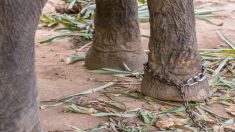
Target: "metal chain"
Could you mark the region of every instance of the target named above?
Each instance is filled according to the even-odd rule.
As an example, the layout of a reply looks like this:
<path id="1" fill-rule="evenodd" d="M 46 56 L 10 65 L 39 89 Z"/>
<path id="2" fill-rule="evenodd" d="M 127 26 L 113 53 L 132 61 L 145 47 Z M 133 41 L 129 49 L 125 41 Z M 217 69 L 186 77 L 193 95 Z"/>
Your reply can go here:
<path id="1" fill-rule="evenodd" d="M 191 109 L 189 105 L 189 101 L 186 99 L 186 95 L 184 91 L 184 87 L 178 86 L 176 87 L 180 90 L 181 94 L 181 97 L 183 101 L 183 104 L 185 108 L 185 110 L 191 120 L 192 120 L 193 124 L 194 124 L 202 130 L 206 132 L 207 132 L 207 127 L 206 126 L 201 124 L 200 122 L 196 120 L 196 117 L 194 113 Z"/>
<path id="2" fill-rule="evenodd" d="M 197 75 L 193 77 L 188 79 L 186 82 L 187 83 L 177 83 L 177 82 L 167 78 L 164 78 L 157 74 L 151 71 L 151 68 L 150 70 L 149 66 L 147 62 L 144 66 L 145 70 L 149 72 L 150 73 L 152 73 L 154 77 L 158 79 L 159 81 L 163 81 L 170 85 L 173 85 L 177 87 L 180 93 L 180 96 L 183 102 L 183 104 L 185 108 L 185 110 L 191 120 L 192 120 L 193 124 L 200 128 L 201 130 L 206 132 L 208 131 L 206 126 L 201 124 L 200 122 L 196 120 L 196 117 L 194 113 L 191 109 L 189 105 L 189 101 L 186 99 L 186 95 L 184 90 L 186 86 L 187 87 L 191 87 L 205 80 L 206 78 L 206 70 L 204 66 L 202 66 L 202 72 Z"/>

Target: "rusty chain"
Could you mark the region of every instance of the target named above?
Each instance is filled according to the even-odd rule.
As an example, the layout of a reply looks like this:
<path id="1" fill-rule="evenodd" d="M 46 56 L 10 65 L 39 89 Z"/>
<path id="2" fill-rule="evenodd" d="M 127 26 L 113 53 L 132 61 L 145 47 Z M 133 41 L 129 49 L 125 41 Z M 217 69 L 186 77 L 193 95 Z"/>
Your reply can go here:
<path id="1" fill-rule="evenodd" d="M 159 81 L 163 81 L 170 85 L 173 85 L 177 87 L 180 93 L 180 96 L 183 102 L 183 104 L 185 108 L 185 110 L 189 117 L 192 121 L 194 125 L 195 125 L 203 131 L 207 132 L 208 131 L 206 126 L 201 124 L 200 122 L 196 120 L 196 116 L 189 106 L 189 102 L 186 98 L 185 90 L 184 92 L 185 87 L 191 87 L 205 80 L 206 78 L 206 70 L 204 66 L 202 66 L 202 72 L 197 75 L 193 77 L 188 79 L 186 82 L 187 83 L 178 83 L 175 81 L 170 79 L 164 78 L 157 74 L 151 71 L 151 68 L 150 70 L 149 66 L 148 63 L 144 64 L 144 69 L 150 73 L 152 73 L 154 77 L 158 79 Z"/>

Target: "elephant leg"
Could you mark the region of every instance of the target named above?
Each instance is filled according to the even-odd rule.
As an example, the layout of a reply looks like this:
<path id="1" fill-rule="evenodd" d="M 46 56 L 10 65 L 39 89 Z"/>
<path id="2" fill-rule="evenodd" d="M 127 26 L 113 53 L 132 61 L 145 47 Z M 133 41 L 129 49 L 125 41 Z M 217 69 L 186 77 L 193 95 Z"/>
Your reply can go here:
<path id="1" fill-rule="evenodd" d="M 198 76 L 203 77 L 204 70 L 203 70 L 197 46 L 195 23 L 193 0 L 148 0 L 148 4 L 150 12 L 151 38 L 150 36 L 149 48 L 150 50 L 148 63 L 146 66 L 145 74 L 142 83 L 142 88 L 141 90 L 143 94 L 159 99 L 163 100 L 178 101 L 182 101 L 182 93 L 176 85 L 176 83 L 179 84 L 192 83 L 192 81 L 187 81 L 191 79 L 190 78 Z M 207 79 L 202 80 L 192 86 L 188 85 L 184 86 L 183 90 L 185 94 L 187 100 L 192 101 L 200 101 L 204 100 L 208 97 L 210 88 Z"/>
<path id="2" fill-rule="evenodd" d="M 141 44 L 141 38 L 138 19 L 138 6 L 136 0 L 96 0 L 96 8 L 95 31 L 93 44 L 86 55 L 85 65 L 89 69 L 111 68 L 116 69 L 125 70 L 124 62 L 131 70 L 136 71 L 143 71 L 143 64 L 147 62 L 147 56 L 144 51 Z"/>
<path id="3" fill-rule="evenodd" d="M 0 0 L 0 132 L 38 132 L 42 131 L 40 124 L 39 117 L 38 96 L 37 94 L 36 83 L 34 61 L 34 54 L 35 32 L 37 28 L 39 16 L 43 7 L 47 0 Z"/>

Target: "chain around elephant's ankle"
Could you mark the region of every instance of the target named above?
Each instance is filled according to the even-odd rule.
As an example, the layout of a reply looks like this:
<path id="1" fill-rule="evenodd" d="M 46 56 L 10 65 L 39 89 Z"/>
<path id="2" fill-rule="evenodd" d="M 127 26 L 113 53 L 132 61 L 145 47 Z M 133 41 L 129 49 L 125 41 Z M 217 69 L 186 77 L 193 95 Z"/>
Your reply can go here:
<path id="1" fill-rule="evenodd" d="M 167 78 L 165 78 L 153 72 L 150 68 L 147 62 L 144 66 L 145 71 L 149 72 L 152 76 L 158 80 L 166 83 L 173 86 L 176 86 L 180 93 L 180 96 L 183 102 L 183 104 L 185 108 L 185 110 L 191 120 L 192 120 L 193 124 L 200 128 L 203 131 L 207 132 L 207 128 L 206 126 L 201 124 L 200 122 L 196 120 L 196 117 L 194 113 L 189 105 L 189 101 L 186 99 L 185 88 L 186 87 L 191 87 L 202 82 L 207 79 L 206 73 L 206 69 L 203 65 L 201 71 L 201 72 L 196 75 L 195 76 L 190 78 L 186 81 L 181 81 L 181 83 L 179 83 L 171 79 Z"/>

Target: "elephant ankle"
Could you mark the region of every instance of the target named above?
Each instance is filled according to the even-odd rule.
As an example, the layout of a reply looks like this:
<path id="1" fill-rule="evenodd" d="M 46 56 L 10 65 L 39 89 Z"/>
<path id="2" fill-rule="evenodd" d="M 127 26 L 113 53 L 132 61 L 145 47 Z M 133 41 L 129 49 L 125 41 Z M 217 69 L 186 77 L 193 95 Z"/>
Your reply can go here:
<path id="1" fill-rule="evenodd" d="M 144 95 L 152 97 L 156 99 L 170 101 L 177 101 L 182 102 L 181 93 L 177 87 L 173 85 L 170 85 L 164 82 L 162 82 L 154 77 L 149 72 L 145 72 L 144 78 L 143 78 L 142 82 L 141 91 Z M 184 88 L 185 95 L 186 100 L 194 102 L 200 102 L 206 100 L 209 96 L 210 87 L 208 85 L 207 79 L 205 79 L 205 80 L 195 85 L 187 87 Z"/>
<path id="2" fill-rule="evenodd" d="M 86 57 L 85 64 L 88 69 L 92 70 L 104 68 L 110 68 L 120 70 L 126 70 L 124 64 L 125 64 L 133 71 L 143 72 L 144 68 L 143 64 L 147 62 L 147 55 L 143 50 L 139 50 L 128 52 L 124 51 L 110 52 L 105 52 L 97 50 L 94 48 L 92 46 L 86 55 Z"/>

